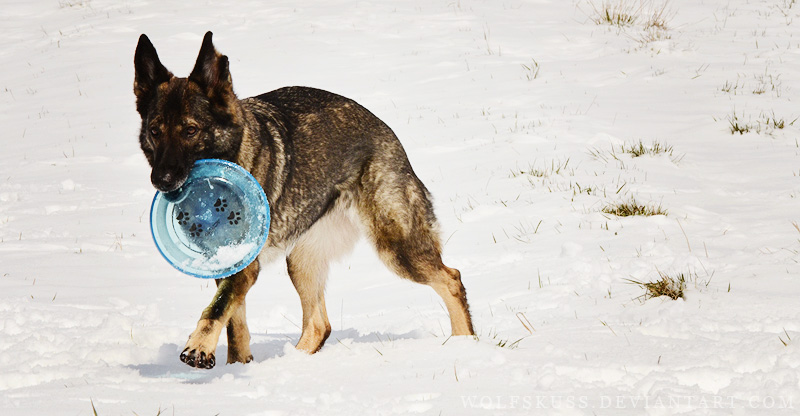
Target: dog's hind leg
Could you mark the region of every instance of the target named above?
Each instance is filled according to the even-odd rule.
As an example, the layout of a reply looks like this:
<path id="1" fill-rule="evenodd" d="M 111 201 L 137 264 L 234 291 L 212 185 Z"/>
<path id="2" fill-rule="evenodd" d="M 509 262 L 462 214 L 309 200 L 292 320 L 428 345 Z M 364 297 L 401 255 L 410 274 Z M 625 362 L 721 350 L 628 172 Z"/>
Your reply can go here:
<path id="1" fill-rule="evenodd" d="M 242 330 L 247 330 L 244 311 L 244 302 L 246 294 L 255 282 L 259 272 L 259 262 L 256 260 L 240 272 L 218 282 L 217 292 L 211 303 L 203 312 L 195 330 L 190 336 L 184 349 L 180 356 L 181 361 L 192 367 L 212 369 L 217 361 L 214 355 L 221 331 L 224 327 L 229 326 L 229 334 L 233 331 L 235 336 L 232 344 L 229 335 L 229 349 L 235 349 L 237 353 L 244 353 L 240 342 L 246 341 L 241 335 Z M 246 349 L 249 358 L 249 345 Z M 249 333 L 246 338 L 249 344 Z M 231 356 L 229 351 L 229 361 Z"/>
<path id="2" fill-rule="evenodd" d="M 439 265 L 427 272 L 428 279 L 427 284 L 431 286 L 444 301 L 451 321 L 451 334 L 456 336 L 461 335 L 474 335 L 470 314 L 466 297 L 466 291 L 461 281 L 461 275 L 459 270 L 447 267 L 438 260 Z"/>
<path id="3" fill-rule="evenodd" d="M 460 271 L 443 264 L 438 249 L 432 244 L 428 245 L 415 242 L 416 238 L 396 240 L 392 235 L 378 233 L 375 243 L 380 257 L 387 266 L 398 275 L 407 279 L 430 286 L 443 300 L 449 315 L 451 326 L 451 334 L 455 336 L 464 335 L 474 335 L 465 289 L 461 281 Z M 423 231 L 416 234 L 426 233 Z"/>
<path id="4" fill-rule="evenodd" d="M 363 191 L 358 206 L 358 210 L 381 259 L 389 268 L 400 276 L 418 283 L 429 285 L 443 300 L 450 318 L 452 335 L 474 335 L 466 294 L 459 271 L 444 265 L 441 258 L 441 245 L 438 233 L 438 227 L 428 192 L 407 164 L 406 171 L 395 166 L 391 171 L 374 163 L 366 172 L 362 180 Z"/>
<path id="5" fill-rule="evenodd" d="M 342 206 L 334 208 L 319 220 L 305 233 L 300 237 L 287 258 L 287 266 L 290 278 L 296 289 L 300 298 L 303 316 L 301 336 L 296 346 L 297 349 L 313 354 L 321 348 L 331 331 L 325 304 L 324 291 L 330 262 L 351 250 L 359 235 L 358 230 L 350 219 Z"/>

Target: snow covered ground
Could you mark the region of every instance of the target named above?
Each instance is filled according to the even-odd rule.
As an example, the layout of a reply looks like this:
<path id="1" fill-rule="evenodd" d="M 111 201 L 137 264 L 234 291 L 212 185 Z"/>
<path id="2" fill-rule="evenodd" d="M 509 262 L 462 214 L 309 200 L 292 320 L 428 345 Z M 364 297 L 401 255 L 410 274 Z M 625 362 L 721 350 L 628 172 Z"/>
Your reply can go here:
<path id="1" fill-rule="evenodd" d="M 800 92 L 800 6 L 793 0 L 670 1 L 663 16 L 667 27 L 644 29 L 660 2 L 621 1 L 637 19 L 625 28 L 593 22 L 602 1 L 508 0 L 258 2 L 38 1 L 5 0 L 0 25 L 0 409 L 2 415 L 87 415 L 94 405 L 99 415 L 382 415 L 524 415 L 798 414 L 800 407 L 800 231 L 800 123 L 796 98 Z M 435 292 L 392 276 L 364 243 L 331 272 L 326 299 L 334 331 L 326 346 L 312 357 L 295 351 L 302 311 L 282 263 L 266 268 L 247 300 L 255 361 L 247 365 L 220 365 L 209 371 L 189 369 L 177 357 L 214 289 L 214 283 L 181 275 L 161 259 L 149 236 L 148 213 L 154 190 L 137 142 L 138 122 L 132 90 L 134 49 L 140 33 L 150 36 L 166 66 L 181 77 L 191 72 L 205 30 L 214 30 L 216 47 L 230 58 L 234 85 L 241 98 L 288 85 L 315 86 L 356 99 L 389 124 L 403 141 L 415 170 L 434 195 L 446 242 L 445 262 L 463 274 L 479 339 L 448 339 L 448 318 Z M 685 299 L 643 298 L 645 291 L 628 280 L 650 282 L 660 273 L 689 275 Z M 631 199 L 667 210 L 667 216 L 617 217 L 600 212 L 606 205 Z M 639 143 L 672 146 L 672 153 L 634 157 L 618 149 Z M 731 124 L 750 125 L 749 134 L 731 134 Z M 223 336 L 217 356 L 226 356 Z"/>

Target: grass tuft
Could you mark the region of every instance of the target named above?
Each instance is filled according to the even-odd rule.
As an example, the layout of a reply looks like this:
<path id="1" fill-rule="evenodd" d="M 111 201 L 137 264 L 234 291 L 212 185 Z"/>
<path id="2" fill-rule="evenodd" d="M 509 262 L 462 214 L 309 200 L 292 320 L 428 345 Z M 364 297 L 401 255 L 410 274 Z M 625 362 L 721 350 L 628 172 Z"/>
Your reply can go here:
<path id="1" fill-rule="evenodd" d="M 650 145 L 646 145 L 640 140 L 636 143 L 627 145 L 623 144 L 620 148 L 620 152 L 630 154 L 634 157 L 639 157 L 645 155 L 651 155 L 666 154 L 672 157 L 673 153 L 673 146 L 654 141 Z"/>
<path id="2" fill-rule="evenodd" d="M 662 205 L 647 205 L 639 204 L 633 197 L 628 201 L 622 201 L 606 205 L 602 210 L 604 213 L 621 217 L 634 216 L 638 215 L 641 216 L 646 216 L 667 215 L 667 211 L 660 206 Z"/>
<path id="3" fill-rule="evenodd" d="M 626 35 L 637 41 L 642 49 L 653 42 L 663 41 L 671 38 L 669 23 L 676 13 L 669 7 L 669 0 L 603 0 L 598 7 L 593 0 L 589 0 L 592 10 L 589 17 L 595 24 L 613 26 L 630 33 Z M 633 28 L 642 30 L 639 34 L 631 33 L 626 29 Z"/>
<path id="4" fill-rule="evenodd" d="M 669 22 L 674 15 L 668 6 L 670 1 L 659 2 L 657 3 L 653 0 L 604 0 L 599 6 L 591 2 L 592 12 L 591 20 L 599 25 L 605 24 L 622 28 L 638 25 L 655 40 L 670 38 L 666 33 L 669 29 Z"/>
<path id="5" fill-rule="evenodd" d="M 683 272 L 674 276 L 670 276 L 659 271 L 659 279 L 653 282 L 643 282 L 630 279 L 626 279 L 630 282 L 637 285 L 645 289 L 646 293 L 643 295 L 645 300 L 662 296 L 666 296 L 671 299 L 676 300 L 680 298 L 684 298 L 684 293 L 687 279 Z"/>
<path id="6" fill-rule="evenodd" d="M 618 0 L 614 2 L 606 0 L 602 3 L 599 8 L 595 4 L 591 3 L 594 13 L 592 20 L 597 24 L 608 24 L 613 26 L 624 27 L 631 26 L 636 23 L 643 8 L 643 3 L 636 4 L 634 1 Z"/>
<path id="7" fill-rule="evenodd" d="M 762 118 L 761 122 L 765 125 L 767 130 L 783 129 L 786 127 L 787 123 L 784 118 L 778 118 L 773 111 L 771 115 L 764 113 L 761 114 Z M 790 125 L 794 125 L 796 118 L 787 124 Z"/>
<path id="8" fill-rule="evenodd" d="M 720 87 L 720 91 L 727 93 L 733 93 L 735 96 L 737 92 L 742 86 L 743 85 L 740 85 L 738 78 L 737 81 L 734 83 L 727 81 Z"/>
<path id="9" fill-rule="evenodd" d="M 623 154 L 627 154 L 634 158 L 646 155 L 656 156 L 663 154 L 669 157 L 672 162 L 677 164 L 682 160 L 685 155 L 681 154 L 675 155 L 673 146 L 666 143 L 655 141 L 645 144 L 641 139 L 633 143 L 627 143 L 617 146 L 612 145 L 610 150 L 606 150 L 596 147 L 589 150 L 588 153 L 593 159 L 605 162 L 612 160 L 623 162 L 619 155 Z"/>
<path id="10" fill-rule="evenodd" d="M 738 133 L 741 135 L 748 133 L 753 129 L 752 125 L 748 123 L 741 122 L 738 115 L 734 114 L 728 118 L 729 124 L 729 129 L 732 135 Z"/>
<path id="11" fill-rule="evenodd" d="M 528 169 L 516 169 L 511 171 L 511 177 L 517 177 L 521 175 L 527 175 L 539 178 L 549 177 L 553 175 L 561 175 L 566 174 L 572 176 L 575 174 L 575 168 L 570 168 L 570 160 L 568 157 L 566 160 L 556 159 L 552 160 L 549 166 L 546 164 L 540 167 L 535 166 L 535 164 L 529 164 Z"/>
<path id="12" fill-rule="evenodd" d="M 770 113 L 762 112 L 754 122 L 751 117 L 747 122 L 742 121 L 735 110 L 732 114 L 727 117 L 729 125 L 729 131 L 733 134 L 739 133 L 741 135 L 752 132 L 759 134 L 764 133 L 768 135 L 772 134 L 777 130 L 782 130 L 788 126 L 792 126 L 800 117 L 794 119 L 794 120 L 787 122 L 785 118 L 779 117 L 775 115 L 774 111 Z M 745 117 L 743 112 L 742 117 Z"/>
<path id="13" fill-rule="evenodd" d="M 666 32 L 669 28 L 669 22 L 675 14 L 669 9 L 669 0 L 663 2 L 660 6 L 651 4 L 644 23 L 644 29 L 647 31 L 657 31 Z"/>

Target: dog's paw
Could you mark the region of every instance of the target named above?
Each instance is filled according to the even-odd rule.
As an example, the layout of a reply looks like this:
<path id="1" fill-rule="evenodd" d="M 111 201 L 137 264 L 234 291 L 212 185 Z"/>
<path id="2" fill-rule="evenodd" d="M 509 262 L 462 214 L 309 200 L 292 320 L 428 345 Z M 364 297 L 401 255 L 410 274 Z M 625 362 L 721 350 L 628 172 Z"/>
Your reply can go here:
<path id="1" fill-rule="evenodd" d="M 214 354 L 222 326 L 219 321 L 208 319 L 201 319 L 198 323 L 197 328 L 190 336 L 180 356 L 181 361 L 192 367 L 206 369 L 210 369 L 214 367 L 216 363 L 216 359 Z"/>
<path id="2" fill-rule="evenodd" d="M 230 352 L 233 351 L 229 349 L 229 352 L 227 360 L 227 364 L 231 364 L 240 363 L 245 364 L 249 363 L 253 361 L 253 355 L 251 354 L 241 355 Z"/>
<path id="3" fill-rule="evenodd" d="M 210 369 L 215 366 L 216 362 L 214 353 L 207 353 L 203 351 L 198 352 L 197 349 L 189 349 L 192 347 L 186 347 L 180 356 L 181 361 L 192 367 L 206 369 Z"/>

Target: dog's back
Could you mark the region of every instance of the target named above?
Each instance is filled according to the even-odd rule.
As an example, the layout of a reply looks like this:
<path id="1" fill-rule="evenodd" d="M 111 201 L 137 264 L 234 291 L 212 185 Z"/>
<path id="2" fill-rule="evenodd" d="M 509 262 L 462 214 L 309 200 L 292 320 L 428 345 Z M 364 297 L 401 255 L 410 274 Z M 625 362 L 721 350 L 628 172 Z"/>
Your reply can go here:
<path id="1" fill-rule="evenodd" d="M 337 204 L 356 202 L 362 193 L 364 175 L 370 166 L 379 165 L 382 176 L 396 175 L 413 180 L 415 184 L 413 191 L 421 193 L 421 198 L 428 199 L 427 189 L 416 178 L 402 146 L 390 128 L 370 112 L 353 100 L 322 90 L 303 87 L 286 87 L 251 98 L 242 100 L 242 104 L 258 121 L 258 129 L 253 138 L 259 140 L 257 145 L 244 144 L 238 161 L 246 167 L 251 160 L 260 159 L 260 163 L 254 163 L 255 177 L 261 181 L 268 195 L 275 217 L 275 240 L 296 238 Z M 261 171 L 258 165 L 270 168 Z"/>

